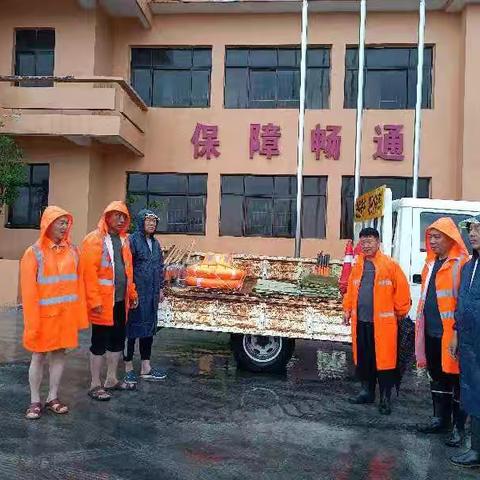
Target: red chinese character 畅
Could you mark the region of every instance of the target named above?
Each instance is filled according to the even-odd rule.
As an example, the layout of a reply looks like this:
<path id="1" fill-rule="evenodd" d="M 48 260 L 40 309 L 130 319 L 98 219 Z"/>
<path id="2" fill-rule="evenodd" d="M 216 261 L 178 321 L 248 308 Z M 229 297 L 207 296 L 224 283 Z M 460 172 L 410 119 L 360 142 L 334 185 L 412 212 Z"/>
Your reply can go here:
<path id="1" fill-rule="evenodd" d="M 279 141 L 281 134 L 280 126 L 271 123 L 262 126 L 259 124 L 250 124 L 250 140 L 249 144 L 250 154 L 250 159 L 253 159 L 255 153 L 265 156 L 270 159 L 274 156 L 280 155 L 279 146 Z"/>
<path id="2" fill-rule="evenodd" d="M 383 125 L 383 135 L 382 133 L 382 129 L 378 124 L 375 129 L 377 136 L 372 139 L 377 145 L 377 150 L 372 157 L 375 159 L 380 158 L 386 160 L 400 161 L 404 160 L 403 149 L 403 144 L 404 136 L 401 132 L 403 125 Z"/>
<path id="3" fill-rule="evenodd" d="M 323 152 L 326 158 L 338 160 L 340 156 L 341 138 L 339 134 L 341 130 L 341 126 L 328 126 L 323 130 L 318 123 L 315 128 L 311 130 L 311 152 L 315 154 L 316 160 L 320 160 L 321 152 Z"/>
<path id="4" fill-rule="evenodd" d="M 194 158 L 205 157 L 210 160 L 212 156 L 219 157 L 220 153 L 217 148 L 220 144 L 218 137 L 218 126 L 214 125 L 206 125 L 197 123 L 195 130 L 191 139 L 191 142 L 194 146 Z"/>

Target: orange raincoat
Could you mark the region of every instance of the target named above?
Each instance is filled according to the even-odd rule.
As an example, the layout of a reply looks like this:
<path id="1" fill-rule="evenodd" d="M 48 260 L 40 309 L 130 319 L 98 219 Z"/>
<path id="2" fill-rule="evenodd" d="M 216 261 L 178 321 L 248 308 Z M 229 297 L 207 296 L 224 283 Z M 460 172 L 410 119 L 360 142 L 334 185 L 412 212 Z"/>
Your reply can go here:
<path id="1" fill-rule="evenodd" d="M 437 273 L 435 281 L 438 305 L 443 324 L 442 347 L 442 369 L 444 373 L 459 374 L 459 363 L 448 353 L 448 347 L 453 336 L 454 331 L 453 327 L 455 323 L 454 315 L 456 307 L 462 267 L 469 259 L 469 254 L 458 229 L 452 219 L 447 216 L 439 219 L 426 229 L 426 244 L 427 256 L 425 265 L 422 272 L 422 281 L 421 296 L 417 310 L 416 333 L 416 354 L 417 362 L 420 367 L 426 367 L 425 338 L 425 320 L 423 312 L 430 278 L 436 256 L 431 247 L 429 240 L 429 231 L 433 229 L 438 230 L 452 239 L 454 243 L 445 262 Z"/>
<path id="2" fill-rule="evenodd" d="M 376 255 L 371 260 L 375 267 L 374 292 L 374 316 L 373 320 L 375 344 L 376 364 L 378 370 L 390 370 L 397 367 L 397 334 L 398 328 L 397 319 L 407 315 L 411 305 L 411 300 L 408 281 L 399 265 L 391 258 L 378 251 Z M 351 312 L 352 344 L 354 362 L 357 366 L 357 310 L 359 289 L 363 273 L 365 256 L 359 253 L 353 266 L 349 279 L 348 288 L 343 300 L 344 312 Z"/>
<path id="3" fill-rule="evenodd" d="M 113 326 L 113 309 L 115 300 L 113 248 L 106 221 L 106 214 L 113 211 L 121 212 L 128 216 L 124 231 L 120 233 L 122 244 L 122 252 L 127 280 L 127 286 L 125 300 L 127 312 L 131 303 L 138 298 L 133 279 L 132 257 L 127 235 L 130 218 L 126 205 L 120 201 L 114 201 L 108 205 L 99 221 L 97 229 L 87 235 L 82 243 L 81 254 L 88 312 L 90 322 L 94 324 Z M 92 309 L 102 305 L 102 314 L 94 313 Z"/>
<path id="4" fill-rule="evenodd" d="M 24 329 L 23 345 L 29 351 L 42 353 L 66 348 L 70 349 L 78 346 L 78 329 L 88 328 L 84 290 L 80 270 L 78 249 L 71 243 L 70 234 L 73 221 L 72 215 L 57 206 L 48 206 L 42 215 L 39 240 L 26 250 L 20 265 L 22 304 L 23 302 Z M 58 245 L 54 244 L 46 235 L 49 226 L 57 219 L 63 216 L 67 216 L 69 223 L 64 240 Z"/>

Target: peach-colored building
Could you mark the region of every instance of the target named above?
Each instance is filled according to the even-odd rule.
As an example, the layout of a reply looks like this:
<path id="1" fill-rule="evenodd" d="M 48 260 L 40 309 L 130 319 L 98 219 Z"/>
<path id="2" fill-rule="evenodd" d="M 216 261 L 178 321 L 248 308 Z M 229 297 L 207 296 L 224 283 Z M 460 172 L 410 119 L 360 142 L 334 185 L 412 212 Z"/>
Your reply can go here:
<path id="1" fill-rule="evenodd" d="M 30 175 L 15 204 L 0 220 L 0 257 L 18 260 L 24 249 L 36 239 L 39 213 L 47 202 L 70 210 L 75 218 L 74 237 L 77 242 L 94 226 L 105 205 L 113 199 L 128 199 L 134 211 L 148 204 L 161 215 L 159 238 L 166 244 L 195 242 L 195 250 L 281 255 L 294 253 L 300 27 L 300 3 L 287 0 L 191 1 L 105 0 L 3 0 L 0 18 L 0 133 L 13 134 L 23 148 Z M 340 258 L 350 228 L 354 163 L 359 2 L 342 0 L 312 0 L 309 12 L 304 170 L 304 202 L 302 256 L 313 256 L 322 249 Z M 480 56 L 480 2 L 475 0 L 427 0 L 424 102 L 421 149 L 420 194 L 440 198 L 477 200 L 480 102 Z M 392 186 L 397 197 L 411 194 L 418 16 L 418 0 L 369 0 L 366 35 L 366 75 L 361 174 L 364 190 L 383 182 Z M 11 75 L 56 77 L 39 83 L 25 80 L 12 81 Z"/>

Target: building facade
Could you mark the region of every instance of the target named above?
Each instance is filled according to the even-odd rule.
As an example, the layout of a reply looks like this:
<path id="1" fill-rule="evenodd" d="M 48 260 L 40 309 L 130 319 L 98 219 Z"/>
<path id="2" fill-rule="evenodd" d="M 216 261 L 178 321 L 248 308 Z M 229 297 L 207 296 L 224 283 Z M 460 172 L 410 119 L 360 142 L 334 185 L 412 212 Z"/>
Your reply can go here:
<path id="1" fill-rule="evenodd" d="M 78 242 L 94 226 L 108 201 L 125 199 L 133 212 L 148 205 L 160 214 L 159 237 L 164 244 L 194 244 L 195 250 L 293 256 L 296 215 L 296 182 L 300 60 L 300 6 L 299 2 L 242 0 L 237 2 L 204 1 L 74 0 L 23 1 L 3 0 L 0 21 L 0 132 L 14 135 L 24 151 L 29 174 L 14 206 L 6 210 L 0 222 L 0 257 L 16 260 L 37 237 L 40 212 L 48 204 L 58 204 L 75 216 L 74 239 Z M 302 256 L 313 256 L 322 249 L 339 258 L 352 229 L 356 99 L 357 94 L 359 1 L 312 1 L 309 12 L 303 188 Z M 480 91 L 476 85 L 480 62 L 475 47 L 480 44 L 480 2 L 464 0 L 427 0 L 426 37 L 419 195 L 439 198 L 477 200 L 477 180 L 480 169 L 477 153 L 480 142 L 476 129 L 480 113 Z M 384 184 L 391 186 L 395 197 L 412 195 L 413 133 L 416 88 L 418 4 L 415 0 L 368 1 L 366 44 L 365 109 L 363 119 L 361 182 L 363 191 Z"/>

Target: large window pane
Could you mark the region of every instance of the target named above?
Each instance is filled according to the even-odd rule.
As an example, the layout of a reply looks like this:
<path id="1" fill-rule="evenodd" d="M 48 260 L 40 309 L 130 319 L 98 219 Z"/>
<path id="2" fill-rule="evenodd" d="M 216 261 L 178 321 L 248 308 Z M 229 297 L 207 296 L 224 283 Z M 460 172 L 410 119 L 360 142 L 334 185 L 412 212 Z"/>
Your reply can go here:
<path id="1" fill-rule="evenodd" d="M 226 68 L 225 89 L 225 106 L 228 108 L 248 108 L 248 68 Z"/>
<path id="2" fill-rule="evenodd" d="M 416 97 L 416 83 L 417 51 L 416 47 L 376 47 L 366 49 L 365 108 L 380 109 L 411 109 L 415 107 Z M 355 46 L 347 49 L 345 60 L 346 70 L 344 88 L 344 108 L 356 108 L 357 95 L 358 61 L 358 50 Z M 425 53 L 424 78 L 422 104 L 422 108 L 431 108 L 432 102 L 433 67 L 433 47 L 425 47 Z"/>
<path id="3" fill-rule="evenodd" d="M 254 70 L 250 72 L 250 99 L 255 102 L 274 101 L 276 100 L 276 94 L 277 80 L 275 71 L 256 71 Z"/>
<path id="4" fill-rule="evenodd" d="M 224 100 L 226 108 L 297 108 L 299 100 L 300 80 L 300 48 L 262 48 L 240 49 L 227 48 L 225 66 L 225 77 Z M 308 49 L 307 60 L 307 75 L 311 78 L 307 82 L 307 108 L 324 108 L 328 106 L 330 85 L 329 78 L 330 48 L 312 47 Z"/>
<path id="5" fill-rule="evenodd" d="M 184 106 L 190 104 L 191 90 L 191 72 L 189 71 L 161 70 L 154 71 L 153 88 L 153 106 L 161 106 L 165 107 L 172 106 Z"/>
<path id="6" fill-rule="evenodd" d="M 37 29 L 21 29 L 16 31 L 15 46 L 15 74 L 21 76 L 53 76 L 54 72 L 54 61 L 55 31 L 52 29 L 41 30 Z M 52 82 L 48 81 L 36 82 L 32 81 L 28 82 L 23 81 L 18 84 L 22 86 L 51 86 Z"/>
<path id="7" fill-rule="evenodd" d="M 246 235 L 259 236 L 271 236 L 272 232 L 272 221 L 273 199 L 247 197 L 245 200 L 245 231 Z"/>
<path id="8" fill-rule="evenodd" d="M 302 221 L 302 237 L 307 238 L 326 238 L 326 225 L 324 212 L 326 211 L 326 196 L 307 196 L 303 198 Z"/>
<path id="9" fill-rule="evenodd" d="M 133 87 L 147 105 L 152 105 L 152 71 L 149 69 L 140 68 L 132 69 L 132 85 Z"/>
<path id="10" fill-rule="evenodd" d="M 209 102 L 209 97 L 208 99 L 210 89 L 209 85 L 210 79 L 210 71 L 193 71 L 192 74 L 192 83 L 191 92 L 192 90 L 191 98 L 192 106 L 206 106 Z"/>
<path id="11" fill-rule="evenodd" d="M 246 176 L 245 179 L 245 195 L 273 195 L 273 177 L 269 176 Z"/>
<path id="12" fill-rule="evenodd" d="M 405 109 L 407 106 L 407 71 L 403 70 L 392 70 L 388 71 L 380 70 L 373 71 L 367 71 L 366 81 L 368 86 L 365 92 L 365 102 L 371 108 L 384 109 Z"/>
<path id="13" fill-rule="evenodd" d="M 148 106 L 161 107 L 208 107 L 210 95 L 211 54 L 211 49 L 205 48 L 181 48 L 176 49 L 158 48 L 133 48 L 131 63 L 131 83 Z"/>
<path id="14" fill-rule="evenodd" d="M 146 206 L 154 211 L 159 217 L 157 231 L 163 233 L 186 233 L 205 234 L 205 212 L 207 181 L 207 174 L 153 174 L 130 173 L 128 177 L 127 186 L 127 200 L 130 211 L 133 214 Z"/>
<path id="15" fill-rule="evenodd" d="M 39 228 L 41 215 L 48 204 L 49 182 L 49 166 L 45 164 L 26 165 L 26 181 L 17 191 L 18 195 L 13 205 L 8 208 L 7 227 L 22 228 Z"/>
<path id="16" fill-rule="evenodd" d="M 243 196 L 237 195 L 222 194 L 221 198 L 220 219 L 220 235 L 231 236 L 243 236 Z"/>
<path id="17" fill-rule="evenodd" d="M 220 235 L 239 236 L 294 237 L 296 224 L 296 176 L 260 176 L 223 175 L 221 182 Z M 304 177 L 304 184 L 308 196 L 304 195 L 304 212 L 302 218 L 302 236 L 314 238 L 325 238 L 326 190 L 326 177 Z"/>

